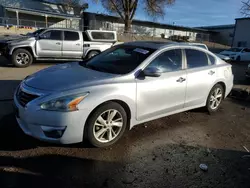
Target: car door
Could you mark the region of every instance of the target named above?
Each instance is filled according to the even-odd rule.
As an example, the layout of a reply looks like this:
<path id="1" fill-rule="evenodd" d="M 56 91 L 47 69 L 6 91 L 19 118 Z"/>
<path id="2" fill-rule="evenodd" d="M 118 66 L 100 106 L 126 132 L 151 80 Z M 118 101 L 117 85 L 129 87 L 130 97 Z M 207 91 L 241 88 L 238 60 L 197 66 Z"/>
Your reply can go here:
<path id="1" fill-rule="evenodd" d="M 185 108 L 189 108 L 201 106 L 205 104 L 209 93 L 213 85 L 216 80 L 216 63 L 215 65 L 216 58 L 211 55 L 205 52 L 201 51 L 197 49 L 185 49 L 186 58 L 187 82 L 187 86 L 185 104 Z"/>
<path id="2" fill-rule="evenodd" d="M 183 68 L 182 50 L 178 49 L 174 49 L 172 50 L 164 51 L 153 60 L 146 68 L 153 67 L 159 68 L 162 72 L 161 77 L 148 77 L 150 76 L 139 77 L 136 79 L 137 87 L 137 119 L 140 120 L 153 119 L 168 113 L 183 109 L 185 97 L 186 85 L 186 72 Z"/>
<path id="3" fill-rule="evenodd" d="M 64 31 L 64 38 L 62 48 L 62 54 L 63 58 L 81 58 L 83 55 L 83 45 L 82 38 L 79 34 L 79 32 L 73 31 Z"/>
<path id="4" fill-rule="evenodd" d="M 59 30 L 50 30 L 46 31 L 40 35 L 36 43 L 36 50 L 38 57 L 53 58 L 55 57 L 60 58 L 62 57 L 62 32 Z"/>
<path id="5" fill-rule="evenodd" d="M 241 61 L 249 61 L 250 59 L 250 49 L 246 48 L 242 50 L 241 53 L 240 58 L 241 56 Z"/>

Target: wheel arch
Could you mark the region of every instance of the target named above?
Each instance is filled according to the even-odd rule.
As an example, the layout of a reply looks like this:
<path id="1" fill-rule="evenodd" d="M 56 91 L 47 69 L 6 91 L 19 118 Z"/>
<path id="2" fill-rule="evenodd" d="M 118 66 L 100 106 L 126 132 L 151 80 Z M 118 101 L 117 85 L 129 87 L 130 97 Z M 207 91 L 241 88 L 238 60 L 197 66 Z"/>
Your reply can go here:
<path id="1" fill-rule="evenodd" d="M 215 83 L 213 87 L 218 84 L 222 86 L 224 91 L 223 92 L 223 98 L 225 98 L 226 88 L 226 84 L 222 81 L 217 82 L 216 85 Z"/>
<path id="2" fill-rule="evenodd" d="M 90 50 L 86 51 L 85 57 L 87 57 L 89 54 L 90 53 L 94 51 L 97 52 L 101 53 L 101 50 L 99 49 L 88 49 Z"/>
<path id="3" fill-rule="evenodd" d="M 117 103 L 123 107 L 127 115 L 127 129 L 130 129 L 131 115 L 131 110 L 128 104 L 122 100 L 118 99 L 113 99 L 103 102 L 94 108 L 90 113 L 87 118 L 86 123 L 85 121 L 85 126 L 89 119 L 96 110 L 101 106 L 110 102 L 114 102 Z"/>
<path id="4" fill-rule="evenodd" d="M 21 46 L 13 48 L 10 52 L 10 55 L 13 55 L 14 52 L 19 49 L 24 49 L 30 52 L 33 57 L 34 57 L 34 53 L 32 49 L 32 47 L 26 46 Z"/>

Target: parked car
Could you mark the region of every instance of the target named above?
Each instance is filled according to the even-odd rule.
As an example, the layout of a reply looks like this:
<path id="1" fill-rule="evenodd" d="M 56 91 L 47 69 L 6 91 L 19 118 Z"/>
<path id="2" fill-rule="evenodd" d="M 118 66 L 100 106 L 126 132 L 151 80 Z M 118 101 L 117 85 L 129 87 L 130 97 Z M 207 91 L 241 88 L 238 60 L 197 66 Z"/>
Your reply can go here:
<path id="1" fill-rule="evenodd" d="M 224 55 L 229 57 L 233 60 L 238 61 L 250 61 L 250 49 L 246 48 L 238 47 L 237 48 L 233 48 L 220 52 L 221 55 Z"/>
<path id="2" fill-rule="evenodd" d="M 231 62 L 232 59 L 228 56 L 226 56 L 221 54 L 213 53 L 221 59 L 227 62 Z M 196 46 L 204 49 L 209 50 L 207 46 L 207 45 L 200 43 L 187 43 L 185 44 Z"/>
<path id="3" fill-rule="evenodd" d="M 248 69 L 247 67 L 246 75 L 245 75 L 247 80 L 250 80 L 250 64 L 248 64 Z"/>
<path id="4" fill-rule="evenodd" d="M 221 59 L 227 62 L 231 62 L 232 60 L 229 56 L 221 55 L 223 54 L 213 53 Z"/>
<path id="5" fill-rule="evenodd" d="M 90 58 L 111 47 L 117 40 L 116 32 L 111 31 L 88 30 L 84 32 L 74 30 L 49 28 L 51 29 L 47 29 L 39 30 L 36 32 L 15 40 L 0 41 L 0 54 L 10 58 L 13 64 L 17 67 L 26 67 L 32 64 L 34 60 L 64 61 L 81 60 L 85 58 Z"/>
<path id="6" fill-rule="evenodd" d="M 230 64 L 226 63 L 209 51 L 198 47 L 183 44 L 154 42 L 131 42 L 115 46 L 93 58 L 84 62 L 60 64 L 40 71 L 26 78 L 17 89 L 14 96 L 14 101 L 16 108 L 16 115 L 19 125 L 26 134 L 44 141 L 66 144 L 81 142 L 85 138 L 96 147 L 104 147 L 115 143 L 123 134 L 126 129 L 130 129 L 138 124 L 173 114 L 205 106 L 210 113 L 216 112 L 220 106 L 222 101 L 230 92 L 233 86 L 233 76 Z"/>

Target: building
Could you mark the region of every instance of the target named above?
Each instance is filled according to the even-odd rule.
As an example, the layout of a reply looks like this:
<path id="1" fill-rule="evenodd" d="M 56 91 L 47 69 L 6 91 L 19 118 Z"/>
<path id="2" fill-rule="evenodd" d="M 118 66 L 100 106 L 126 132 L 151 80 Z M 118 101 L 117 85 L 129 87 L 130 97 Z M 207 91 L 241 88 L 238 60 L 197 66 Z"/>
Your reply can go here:
<path id="1" fill-rule="evenodd" d="M 209 31 L 210 31 L 210 41 L 213 41 L 222 44 L 230 46 L 232 45 L 233 39 L 234 34 L 235 24 L 232 24 L 228 25 L 224 25 L 210 26 L 200 27 L 198 28 L 203 29 Z"/>
<path id="2" fill-rule="evenodd" d="M 138 20 L 133 20 L 132 25 L 131 33 L 136 35 L 160 37 L 164 38 L 183 37 L 189 40 L 190 41 L 208 41 L 209 39 L 210 32 L 204 29 L 187 27 L 159 23 L 155 22 Z M 124 25 L 122 21 L 119 17 L 102 14 L 92 13 L 88 12 L 84 12 L 83 16 L 84 20 L 84 29 L 93 29 L 114 30 L 122 33 L 124 30 Z"/>
<path id="3" fill-rule="evenodd" d="M 70 7 L 59 3 L 54 3 L 53 1 L 35 0 L 0 0 L 0 25 L 9 26 L 14 25 L 18 28 L 27 27 L 27 26 L 39 28 L 42 27 L 62 27 L 79 28 L 81 23 L 80 9 L 74 7 Z"/>
<path id="4" fill-rule="evenodd" d="M 234 36 L 233 39 L 232 46 L 237 47 L 246 47 L 250 48 L 250 18 L 239 18 L 237 19 L 236 20 L 235 28 L 234 32 Z"/>

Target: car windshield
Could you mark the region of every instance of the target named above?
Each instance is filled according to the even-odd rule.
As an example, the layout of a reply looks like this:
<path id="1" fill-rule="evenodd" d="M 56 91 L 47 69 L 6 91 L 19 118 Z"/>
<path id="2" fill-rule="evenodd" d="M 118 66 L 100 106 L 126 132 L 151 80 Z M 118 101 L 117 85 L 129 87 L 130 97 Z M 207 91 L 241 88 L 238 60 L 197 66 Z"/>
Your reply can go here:
<path id="1" fill-rule="evenodd" d="M 114 74 L 126 74 L 132 71 L 139 65 L 156 50 L 153 49 L 135 46 L 123 45 L 119 45 L 107 50 L 106 51 L 91 59 L 86 63 L 86 67 L 89 68 L 93 69 L 98 71 L 111 73 Z"/>
<path id="2" fill-rule="evenodd" d="M 37 36 L 38 35 L 42 32 L 46 30 L 44 29 L 41 29 L 37 30 L 35 32 L 31 33 L 33 36 Z"/>
<path id="3" fill-rule="evenodd" d="M 226 51 L 237 52 L 239 52 L 243 49 L 239 48 L 232 48 Z"/>

